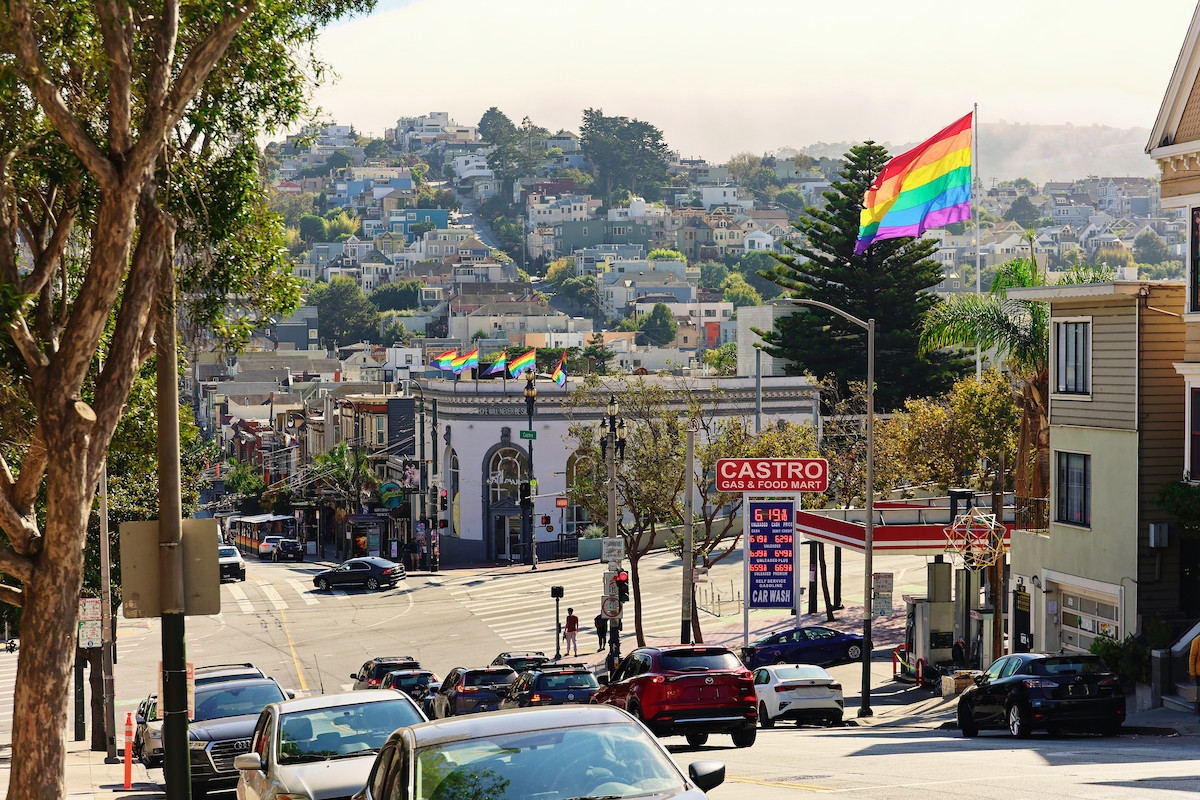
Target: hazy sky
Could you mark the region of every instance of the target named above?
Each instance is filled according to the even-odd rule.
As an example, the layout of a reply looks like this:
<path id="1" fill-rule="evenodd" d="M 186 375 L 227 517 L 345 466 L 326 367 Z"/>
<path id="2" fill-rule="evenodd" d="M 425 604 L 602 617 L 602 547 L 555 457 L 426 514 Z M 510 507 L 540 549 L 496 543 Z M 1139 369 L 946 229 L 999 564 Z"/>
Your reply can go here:
<path id="1" fill-rule="evenodd" d="M 317 91 L 316 100 L 334 120 L 378 137 L 400 117 L 447 110 L 458 123 L 473 124 L 494 104 L 517 124 L 526 116 L 546 128 L 577 130 L 583 108 L 643 119 L 661 128 L 669 145 L 686 156 L 721 162 L 740 150 L 761 153 L 782 146 L 871 139 L 896 144 L 924 139 L 979 104 L 980 121 L 1151 127 L 1196 5 L 1195 0 L 1013 0 L 986 4 L 963 0 L 747 0 L 603 0 L 381 0 L 373 15 L 343 22 L 323 33 L 320 51 L 340 77 Z"/>

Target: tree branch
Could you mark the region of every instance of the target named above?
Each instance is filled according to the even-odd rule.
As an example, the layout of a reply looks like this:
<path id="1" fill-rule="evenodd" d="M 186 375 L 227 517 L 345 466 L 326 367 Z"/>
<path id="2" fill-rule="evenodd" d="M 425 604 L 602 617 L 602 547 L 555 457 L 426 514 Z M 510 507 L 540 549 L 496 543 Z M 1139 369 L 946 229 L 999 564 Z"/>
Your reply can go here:
<path id="1" fill-rule="evenodd" d="M 26 554 L 20 553 L 9 547 L 0 547 L 0 570 L 24 582 L 28 582 L 33 574 L 34 563 Z M 4 523 L 5 531 L 9 530 L 7 525 L 8 519 L 7 514 L 2 514 L 0 519 L 0 523 Z M 0 511 L 13 508 L 4 500 L 0 500 Z"/>
<path id="2" fill-rule="evenodd" d="M 23 607 L 23 594 L 22 590 L 8 585 L 0 584 L 0 601 L 18 607 Z"/>
<path id="3" fill-rule="evenodd" d="M 108 58 L 109 154 L 112 159 L 122 159 L 131 144 L 131 86 L 132 80 L 130 20 L 131 7 L 111 0 L 98 0 L 97 13 L 101 26 L 104 50 Z"/>
<path id="4" fill-rule="evenodd" d="M 27 325 L 23 314 L 19 314 L 14 319 L 10 327 L 10 331 L 15 345 L 21 353 L 25 360 L 35 386 L 42 386 L 45 378 L 45 370 L 49 363 L 48 358 L 38 345 Z"/>
<path id="5" fill-rule="evenodd" d="M 40 423 L 33 432 L 13 491 L 7 495 L 0 493 L 0 499 L 10 500 L 17 512 L 22 515 L 32 513 L 40 488 L 48 459 L 48 455 L 41 429 Z"/>

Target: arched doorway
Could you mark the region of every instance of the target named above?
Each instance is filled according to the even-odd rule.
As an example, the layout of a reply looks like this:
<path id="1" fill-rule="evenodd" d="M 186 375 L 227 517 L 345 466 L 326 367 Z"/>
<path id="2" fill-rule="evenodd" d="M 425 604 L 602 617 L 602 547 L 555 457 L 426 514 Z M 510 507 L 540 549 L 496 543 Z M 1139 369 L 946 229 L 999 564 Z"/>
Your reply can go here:
<path id="1" fill-rule="evenodd" d="M 489 532 L 487 550 L 490 558 L 501 561 L 519 560 L 522 556 L 522 518 L 519 500 L 521 483 L 528 479 L 528 465 L 526 453 L 509 442 L 505 442 L 492 448 L 484 458 L 484 515 Z"/>

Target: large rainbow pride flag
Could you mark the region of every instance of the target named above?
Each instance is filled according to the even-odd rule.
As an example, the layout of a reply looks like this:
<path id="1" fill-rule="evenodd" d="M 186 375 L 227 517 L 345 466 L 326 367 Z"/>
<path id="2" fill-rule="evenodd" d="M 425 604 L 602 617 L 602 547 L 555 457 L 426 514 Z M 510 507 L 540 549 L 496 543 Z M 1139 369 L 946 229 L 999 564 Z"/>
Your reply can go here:
<path id="1" fill-rule="evenodd" d="M 926 230 L 971 218 L 971 163 L 972 112 L 948 126 L 920 145 L 890 160 L 884 167 L 864 197 L 855 252 L 860 254 L 876 241 L 899 237 L 918 236 Z"/>
<path id="2" fill-rule="evenodd" d="M 457 358 L 457 348 L 443 353 L 434 357 L 431 361 L 431 365 L 440 370 L 451 370 L 453 359 Z"/>
<path id="3" fill-rule="evenodd" d="M 525 369 L 534 370 L 536 365 L 535 358 L 536 352 L 536 348 L 529 351 L 512 361 L 509 366 L 510 375 L 515 378 L 519 376 Z"/>
<path id="4" fill-rule="evenodd" d="M 454 358 L 451 363 L 452 370 L 457 374 L 469 369 L 477 368 L 478 364 L 478 347 L 469 353 L 465 353 Z"/>

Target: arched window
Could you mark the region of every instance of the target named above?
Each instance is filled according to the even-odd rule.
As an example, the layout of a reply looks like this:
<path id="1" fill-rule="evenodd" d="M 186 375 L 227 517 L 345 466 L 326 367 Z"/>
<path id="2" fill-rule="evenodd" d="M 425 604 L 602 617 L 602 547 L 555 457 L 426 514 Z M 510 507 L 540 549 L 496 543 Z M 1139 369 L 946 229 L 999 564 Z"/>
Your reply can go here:
<path id="1" fill-rule="evenodd" d="M 459 460 L 456 451 L 450 448 L 446 461 L 448 466 L 447 473 L 447 487 L 452 503 L 454 498 L 458 496 L 460 486 L 459 479 L 460 481 Z"/>
<path id="2" fill-rule="evenodd" d="M 593 456 L 583 451 L 577 451 L 569 456 L 566 465 L 566 477 L 567 493 L 569 505 L 565 510 L 565 528 L 564 533 L 568 535 L 580 535 L 591 522 L 586 509 L 581 505 L 577 505 L 575 492 L 578 485 L 578 480 L 587 474 L 593 467 L 592 461 Z"/>
<path id="3" fill-rule="evenodd" d="M 495 504 L 511 497 L 516 501 L 519 497 L 519 486 L 528 474 L 525 455 L 513 447 L 503 447 L 494 452 L 489 463 L 488 478 L 491 502 Z"/>

